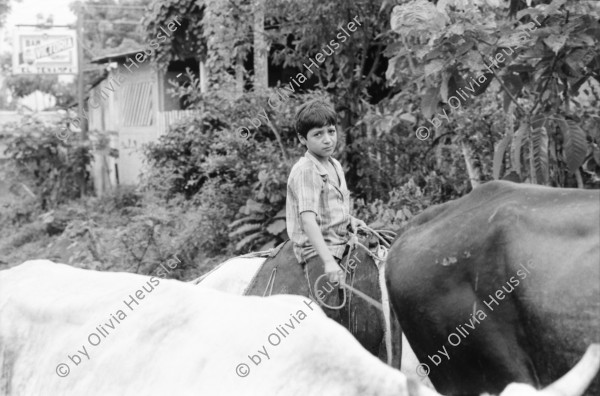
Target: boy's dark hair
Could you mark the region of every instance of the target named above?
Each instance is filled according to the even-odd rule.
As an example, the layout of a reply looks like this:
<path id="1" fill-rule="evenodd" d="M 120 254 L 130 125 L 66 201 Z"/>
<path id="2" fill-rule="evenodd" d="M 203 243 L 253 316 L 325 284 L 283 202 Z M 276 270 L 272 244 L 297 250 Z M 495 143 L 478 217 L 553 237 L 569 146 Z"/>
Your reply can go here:
<path id="1" fill-rule="evenodd" d="M 331 125 L 336 125 L 336 114 L 332 105 L 321 99 L 314 99 L 305 103 L 298 108 L 295 118 L 295 127 L 297 134 L 306 138 L 308 131 L 313 128 L 319 128 Z"/>

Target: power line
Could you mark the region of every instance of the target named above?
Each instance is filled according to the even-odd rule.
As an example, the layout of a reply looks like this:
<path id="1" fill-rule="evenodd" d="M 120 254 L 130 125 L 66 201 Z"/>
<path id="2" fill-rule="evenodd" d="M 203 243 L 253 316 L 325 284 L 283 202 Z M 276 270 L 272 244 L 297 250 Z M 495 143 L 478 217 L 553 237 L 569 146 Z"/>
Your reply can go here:
<path id="1" fill-rule="evenodd" d="M 75 25 L 72 24 L 68 25 L 58 25 L 38 24 L 17 24 L 14 26 L 19 27 L 32 27 L 47 28 L 64 27 L 71 28 Z"/>
<path id="2" fill-rule="evenodd" d="M 86 17 L 85 22 L 109 22 L 113 24 L 126 24 L 139 25 L 142 23 L 139 21 L 108 21 L 105 19 L 87 19 Z"/>
<path id="3" fill-rule="evenodd" d="M 105 5 L 87 4 L 88 3 L 84 4 L 84 8 L 89 8 L 87 7 L 94 8 L 104 8 L 131 9 L 137 9 L 146 10 L 147 8 L 148 7 L 141 6 L 121 5 L 113 5 L 107 4 Z"/>

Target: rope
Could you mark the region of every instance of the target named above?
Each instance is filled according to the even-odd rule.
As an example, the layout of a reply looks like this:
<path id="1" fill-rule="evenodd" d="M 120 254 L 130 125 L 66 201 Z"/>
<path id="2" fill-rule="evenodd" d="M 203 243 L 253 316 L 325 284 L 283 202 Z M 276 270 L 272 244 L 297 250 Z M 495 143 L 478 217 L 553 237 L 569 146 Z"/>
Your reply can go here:
<path id="1" fill-rule="evenodd" d="M 385 268 L 386 264 L 385 261 L 379 269 L 378 277 L 381 293 L 382 306 L 384 307 L 383 314 L 385 326 L 384 327 L 384 337 L 387 353 L 387 363 L 391 366 L 393 361 L 392 334 L 391 314 L 390 309 L 389 296 L 385 279 Z"/>
<path id="2" fill-rule="evenodd" d="M 267 295 L 271 296 L 272 294 L 277 267 L 274 267 L 268 280 L 267 285 L 263 294 L 263 297 L 265 297 L 267 293 L 267 290 L 269 290 L 269 294 Z M 270 290 L 269 288 L 270 285 Z"/>
<path id="3" fill-rule="evenodd" d="M 353 287 L 354 285 L 355 278 L 356 272 L 352 270 L 350 277 L 350 286 Z M 352 298 L 353 294 L 351 293 L 350 293 L 347 301 L 348 307 L 352 307 Z M 348 308 L 348 323 L 350 324 L 352 321 L 352 310 Z M 347 267 L 343 269 L 347 271 Z"/>
<path id="4" fill-rule="evenodd" d="M 326 304 L 316 293 L 315 299 L 324 307 L 334 310 L 342 309 L 345 305 L 347 300 L 347 290 L 355 294 L 374 307 L 384 312 L 383 305 L 379 302 L 361 291 L 348 284 L 343 283 L 339 286 L 342 289 L 343 299 L 342 303 L 338 306 L 333 306 Z M 348 243 L 349 247 L 349 251 L 346 257 L 346 264 L 341 266 L 347 271 L 349 260 L 354 249 L 358 246 L 364 249 L 369 256 L 373 258 L 378 270 L 380 269 L 379 263 L 383 263 L 387 254 L 387 250 L 383 247 L 383 258 L 381 258 L 377 255 L 373 254 L 370 249 L 360 242 L 358 240 L 357 234 L 352 233 Z M 368 227 L 361 227 L 362 230 L 366 230 L 376 236 L 385 246 L 389 248 L 389 243 L 376 231 Z M 323 274 L 317 278 L 314 285 L 314 291 L 318 290 L 318 285 L 320 280 L 329 275 Z M 378 242 L 378 254 L 382 249 Z M 385 231 L 391 234 L 396 234 L 392 231 Z M 353 285 L 354 278 L 352 276 L 351 280 Z"/>
<path id="5" fill-rule="evenodd" d="M 237 258 L 258 258 L 256 257 L 264 258 L 268 258 L 272 253 L 275 248 L 273 248 L 268 250 L 255 252 L 251 252 L 240 256 L 234 257 Z"/>
<path id="6" fill-rule="evenodd" d="M 342 289 L 343 295 L 343 299 L 342 303 L 338 306 L 331 306 L 327 304 L 321 299 L 319 298 L 318 293 L 315 292 L 315 297 L 318 302 L 323 306 L 330 309 L 334 310 L 338 310 L 343 308 L 345 306 L 346 302 L 346 293 L 345 289 Z M 317 278 L 314 285 L 315 290 L 317 290 L 317 286 L 321 278 L 328 276 L 327 275 L 327 274 L 323 274 Z"/>
<path id="7" fill-rule="evenodd" d="M 351 291 L 376 308 L 383 312 L 382 304 L 359 290 L 349 285 L 344 284 L 342 287 Z"/>
<path id="8" fill-rule="evenodd" d="M 326 308 L 334 310 L 338 310 L 344 307 L 347 299 L 346 290 L 350 290 L 353 294 L 354 293 L 361 298 L 371 305 L 383 312 L 383 308 L 381 303 L 357 289 L 347 284 L 342 284 L 341 287 L 343 295 L 343 299 L 342 303 L 338 306 L 331 306 L 327 304 L 321 299 L 320 299 L 317 294 L 316 298 L 319 303 Z M 327 274 L 323 274 L 319 276 L 315 282 L 315 290 L 318 284 L 321 279 L 327 276 Z"/>
<path id="9" fill-rule="evenodd" d="M 358 228 L 360 229 L 358 230 L 362 230 L 367 232 L 377 237 L 378 241 L 380 241 L 385 247 L 390 248 L 390 245 L 386 238 L 384 238 L 381 234 L 389 233 L 391 236 L 391 234 L 396 235 L 393 231 L 387 230 L 381 230 L 377 231 L 367 226 L 363 226 Z"/>

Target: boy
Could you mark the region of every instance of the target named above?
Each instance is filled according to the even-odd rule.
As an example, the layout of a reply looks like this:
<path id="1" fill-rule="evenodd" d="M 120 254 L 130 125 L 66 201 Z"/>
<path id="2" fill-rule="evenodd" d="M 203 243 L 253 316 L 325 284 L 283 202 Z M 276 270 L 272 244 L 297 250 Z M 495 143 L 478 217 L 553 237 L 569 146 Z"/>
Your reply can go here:
<path id="1" fill-rule="evenodd" d="M 306 266 L 306 271 L 312 292 L 316 278 L 323 273 L 323 268 L 331 283 L 344 282 L 344 273 L 339 264 L 343 257 L 348 239 L 348 224 L 354 232 L 357 227 L 367 225 L 362 221 L 350 216 L 349 193 L 340 163 L 331 157 L 337 144 L 336 115 L 332 106 L 321 100 L 316 99 L 303 104 L 297 111 L 295 122 L 296 131 L 301 144 L 306 146 L 308 152 L 293 166 L 288 180 L 286 204 L 286 222 L 288 234 L 293 243 L 294 253 L 298 261 Z M 326 299 L 328 304 L 331 299 Z"/>

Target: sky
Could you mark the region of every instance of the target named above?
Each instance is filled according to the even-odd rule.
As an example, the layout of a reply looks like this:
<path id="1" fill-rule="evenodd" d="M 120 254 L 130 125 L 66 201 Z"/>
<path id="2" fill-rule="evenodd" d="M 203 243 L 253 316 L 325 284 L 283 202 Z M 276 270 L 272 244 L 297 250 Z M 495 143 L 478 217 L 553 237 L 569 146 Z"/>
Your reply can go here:
<path id="1" fill-rule="evenodd" d="M 23 0 L 19 2 L 11 0 L 11 11 L 6 18 L 5 26 L 0 30 L 0 52 L 8 51 L 12 51 L 12 38 L 15 25 L 20 24 L 35 24 L 37 21 L 37 14 L 42 13 L 45 20 L 49 15 L 54 15 L 54 24 L 61 25 L 75 23 L 76 19 L 75 15 L 71 12 L 67 5 L 74 0 Z"/>
<path id="2" fill-rule="evenodd" d="M 23 0 L 19 2 L 12 0 L 11 3 L 12 8 L 10 13 L 6 19 L 6 28 L 12 30 L 16 24 L 35 24 L 37 20 L 36 15 L 40 13 L 44 15 L 44 19 L 50 15 L 54 15 L 54 23 L 60 25 L 64 24 L 75 23 L 76 19 L 74 14 L 69 10 L 68 5 L 74 0 Z"/>
<path id="3" fill-rule="evenodd" d="M 36 15 L 41 12 L 45 18 L 50 15 L 54 15 L 54 24 L 67 24 L 75 22 L 75 15 L 69 10 L 68 5 L 74 0 L 23 0 L 20 2 L 11 1 L 12 9 L 7 18 L 7 26 L 11 27 L 17 24 L 34 24 L 37 20 Z"/>

